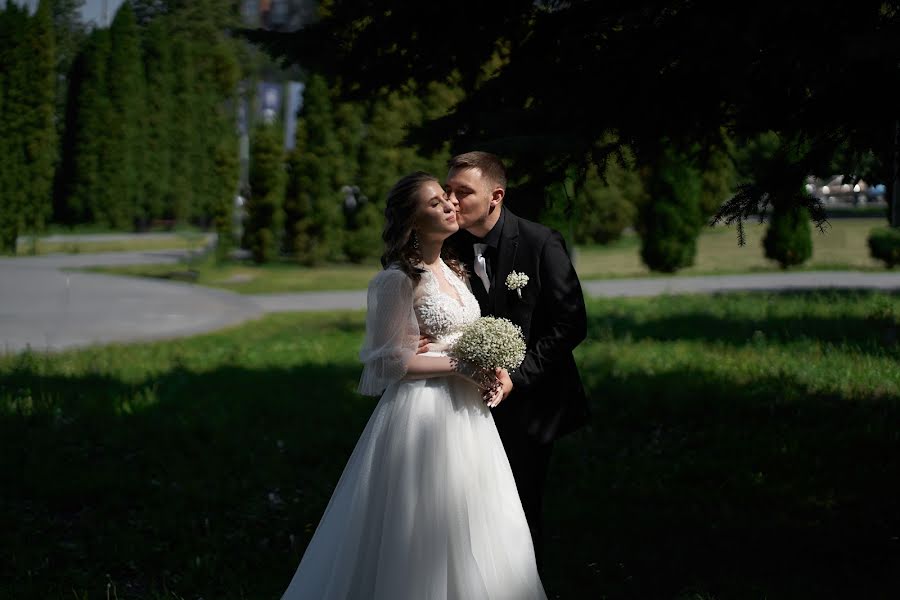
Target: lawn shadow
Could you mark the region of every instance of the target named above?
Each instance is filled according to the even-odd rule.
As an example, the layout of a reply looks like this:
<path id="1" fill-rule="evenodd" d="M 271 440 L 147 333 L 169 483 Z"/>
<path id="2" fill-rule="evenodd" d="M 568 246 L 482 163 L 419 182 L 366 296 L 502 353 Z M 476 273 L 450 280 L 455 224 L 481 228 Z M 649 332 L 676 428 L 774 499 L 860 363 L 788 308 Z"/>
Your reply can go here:
<path id="1" fill-rule="evenodd" d="M 356 395 L 357 365 L 304 366 L 282 369 L 229 366 L 200 373 L 177 367 L 151 380 L 129 383 L 103 376 L 54 377 L 21 369 L 0 380 L 0 472 L 4 478 L 0 522 L 4 532 L 0 571 L 10 597 L 105 597 L 108 580 L 117 587 L 119 598 L 205 597 L 220 598 L 276 598 L 284 591 L 376 400 Z"/>
<path id="2" fill-rule="evenodd" d="M 900 306 L 873 311 L 868 315 L 827 317 L 821 316 L 798 316 L 762 315 L 758 318 L 714 314 L 693 303 L 689 309 L 646 319 L 638 318 L 632 310 L 625 314 L 607 310 L 592 310 L 589 314 L 588 339 L 612 340 L 697 341 L 725 344 L 738 347 L 760 342 L 773 343 L 787 343 L 802 340 L 812 340 L 829 344 L 849 344 L 857 351 L 880 356 L 886 354 L 900 356 L 897 333 L 900 326 Z M 822 292 L 795 292 L 767 292 L 781 298 L 822 299 Z M 874 292 L 862 291 L 832 292 L 830 296 L 844 300 L 869 299 Z M 714 303 L 719 297 L 728 300 L 728 295 L 709 295 L 709 302 Z M 900 300 L 900 292 L 890 294 L 878 293 Z M 762 303 L 766 296 L 758 296 Z"/>
<path id="3" fill-rule="evenodd" d="M 584 374 L 594 412 L 590 426 L 557 443 L 545 511 L 550 536 L 546 583 L 554 598 L 663 598 L 768 599 L 791 598 L 830 599 L 899 597 L 900 535 L 900 433 L 900 397 L 847 398 L 812 393 L 801 383 L 773 376 L 742 386 L 700 369 L 625 375 L 599 366 Z"/>

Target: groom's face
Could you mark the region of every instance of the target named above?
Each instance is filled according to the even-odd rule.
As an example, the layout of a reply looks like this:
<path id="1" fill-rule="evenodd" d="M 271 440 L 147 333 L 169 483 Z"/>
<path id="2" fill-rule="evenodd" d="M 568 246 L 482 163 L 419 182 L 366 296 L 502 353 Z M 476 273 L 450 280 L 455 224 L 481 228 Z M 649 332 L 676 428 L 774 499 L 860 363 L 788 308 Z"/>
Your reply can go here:
<path id="1" fill-rule="evenodd" d="M 458 209 L 457 219 L 460 228 L 465 229 L 476 227 L 487 219 L 493 208 L 493 186 L 483 175 L 479 168 L 452 169 L 447 175 L 446 190 L 450 200 Z"/>

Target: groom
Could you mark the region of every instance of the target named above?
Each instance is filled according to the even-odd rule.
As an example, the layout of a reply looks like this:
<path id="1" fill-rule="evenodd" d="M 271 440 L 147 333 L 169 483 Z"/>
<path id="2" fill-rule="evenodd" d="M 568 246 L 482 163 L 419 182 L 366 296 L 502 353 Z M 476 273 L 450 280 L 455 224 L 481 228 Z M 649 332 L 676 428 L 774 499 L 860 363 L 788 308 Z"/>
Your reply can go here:
<path id="1" fill-rule="evenodd" d="M 450 159 L 446 187 L 451 202 L 457 206 L 460 231 L 448 240 L 469 271 L 473 292 L 479 302 L 483 316 L 504 317 L 521 327 L 526 341 L 526 355 L 521 367 L 512 373 L 500 372 L 504 400 L 493 410 L 493 416 L 508 457 L 531 532 L 539 566 L 542 553 L 542 499 L 553 443 L 556 439 L 584 425 L 588 417 L 588 405 L 572 351 L 586 337 L 586 313 L 581 287 L 561 235 L 547 227 L 518 217 L 504 206 L 507 181 L 504 165 L 497 156 L 484 152 L 469 152 Z M 507 288 L 506 278 L 513 271 L 527 275 L 528 281 L 520 293 Z"/>

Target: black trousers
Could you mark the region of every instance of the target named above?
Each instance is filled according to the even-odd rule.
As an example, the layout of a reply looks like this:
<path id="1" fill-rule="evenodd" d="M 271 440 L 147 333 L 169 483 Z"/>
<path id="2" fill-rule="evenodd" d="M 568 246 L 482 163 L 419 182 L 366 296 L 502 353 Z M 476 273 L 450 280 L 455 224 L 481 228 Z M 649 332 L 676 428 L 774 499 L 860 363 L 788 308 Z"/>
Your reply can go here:
<path id="1" fill-rule="evenodd" d="M 543 498 L 553 443 L 540 443 L 520 430 L 510 430 L 506 428 L 498 428 L 511 468 L 528 524 L 530 529 L 535 551 L 538 569 L 541 570 L 543 562 Z"/>

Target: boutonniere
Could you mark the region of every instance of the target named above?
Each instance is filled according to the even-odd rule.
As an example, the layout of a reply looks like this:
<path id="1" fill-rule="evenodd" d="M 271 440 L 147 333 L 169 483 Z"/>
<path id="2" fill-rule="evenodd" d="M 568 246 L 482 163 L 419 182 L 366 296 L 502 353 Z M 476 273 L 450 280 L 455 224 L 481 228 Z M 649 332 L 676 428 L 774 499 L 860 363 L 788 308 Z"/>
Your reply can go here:
<path id="1" fill-rule="evenodd" d="M 506 277 L 506 286 L 508 290 L 515 290 L 519 298 L 522 299 L 522 290 L 528 282 L 529 278 L 526 274 L 513 271 Z"/>

